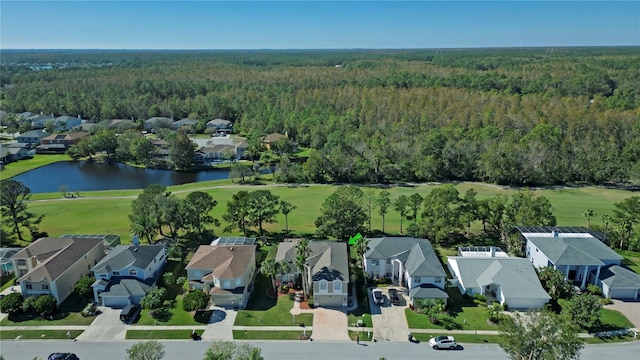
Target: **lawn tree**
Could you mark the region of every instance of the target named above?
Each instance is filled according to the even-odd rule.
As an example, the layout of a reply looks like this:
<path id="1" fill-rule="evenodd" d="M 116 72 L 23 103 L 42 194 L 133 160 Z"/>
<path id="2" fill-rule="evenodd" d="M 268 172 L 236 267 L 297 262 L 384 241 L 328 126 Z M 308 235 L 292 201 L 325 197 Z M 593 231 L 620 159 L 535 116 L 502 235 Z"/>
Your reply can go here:
<path id="1" fill-rule="evenodd" d="M 183 229 L 186 225 L 184 207 L 182 204 L 184 200 L 177 198 L 174 194 L 160 198 L 160 208 L 162 223 L 166 225 L 169 229 L 171 239 L 177 239 L 179 231 Z"/>
<path id="2" fill-rule="evenodd" d="M 285 216 L 285 232 L 289 232 L 288 220 L 288 216 L 293 210 L 297 209 L 297 206 L 293 205 L 290 203 L 283 200 L 281 200 L 280 203 L 280 209 L 281 213 Z"/>
<path id="3" fill-rule="evenodd" d="M 91 145 L 92 149 L 96 152 L 105 152 L 109 160 L 115 155 L 118 144 L 117 138 L 115 134 L 112 130 L 105 129 L 101 129 L 91 136 Z"/>
<path id="4" fill-rule="evenodd" d="M 142 136 L 133 140 L 130 146 L 130 152 L 131 156 L 135 159 L 136 163 L 142 164 L 146 166 L 150 165 L 155 147 L 146 137 Z"/>
<path id="5" fill-rule="evenodd" d="M 354 186 L 340 186 L 335 192 L 327 197 L 322 204 L 320 211 L 321 215 L 315 221 L 318 237 L 323 237 L 332 236 L 340 240 L 347 240 L 349 237 L 365 230 L 363 225 L 367 219 L 367 215 L 361 205 L 363 195 L 362 190 Z"/>
<path id="6" fill-rule="evenodd" d="M 24 300 L 23 295 L 19 292 L 13 292 L 6 295 L 0 302 L 0 311 L 7 314 L 12 315 L 22 311 L 23 304 Z"/>
<path id="7" fill-rule="evenodd" d="M 274 195 L 268 190 L 257 190 L 249 193 L 248 211 L 247 218 L 251 225 L 259 227 L 259 232 L 261 236 L 264 234 L 263 223 L 272 223 L 277 222 L 276 216 L 280 211 L 279 204 L 280 206 L 279 196 Z"/>
<path id="8" fill-rule="evenodd" d="M 136 216 L 139 214 L 145 214 L 148 218 L 153 219 L 160 235 L 164 235 L 162 227 L 164 225 L 162 221 L 162 212 L 161 210 L 163 199 L 164 198 L 170 195 L 165 186 L 157 184 L 152 184 L 145 188 L 141 194 L 132 203 L 132 214 Z"/>
<path id="9" fill-rule="evenodd" d="M 196 144 L 191 141 L 188 136 L 187 133 L 182 130 L 178 130 L 175 137 L 169 140 L 170 145 L 169 148 L 169 157 L 177 170 L 186 170 L 192 168 L 194 160 Z"/>
<path id="10" fill-rule="evenodd" d="M 130 228 L 133 234 L 137 236 L 142 239 L 146 239 L 149 244 L 152 244 L 158 235 L 159 229 L 155 216 L 151 215 L 150 213 L 144 212 L 139 213 L 135 212 L 128 216 L 130 221 Z"/>
<path id="11" fill-rule="evenodd" d="M 235 194 L 232 197 L 227 203 L 227 210 L 225 214 L 223 214 L 223 218 L 229 225 L 223 230 L 226 232 L 230 232 L 237 228 L 241 230 L 246 236 L 247 232 L 249 206 L 249 192 L 245 191 L 240 191 Z"/>
<path id="12" fill-rule="evenodd" d="M 614 204 L 613 217 L 613 222 L 617 225 L 619 232 L 619 249 L 622 250 L 625 242 L 630 245 L 635 225 L 640 223 L 640 196 L 632 196 Z"/>
<path id="13" fill-rule="evenodd" d="M 575 295 L 568 300 L 564 306 L 562 312 L 570 317 L 576 324 L 585 329 L 589 329 L 599 324 L 600 322 L 600 311 L 602 308 L 598 297 L 590 294 L 581 294 L 579 295 Z"/>
<path id="14" fill-rule="evenodd" d="M 411 210 L 412 211 L 413 223 L 417 225 L 417 218 L 418 212 L 420 208 L 422 205 L 424 199 L 420 194 L 416 193 L 414 193 L 408 197 L 408 206 Z"/>
<path id="15" fill-rule="evenodd" d="M 253 346 L 247 343 L 238 343 L 230 341 L 215 340 L 207 350 L 204 357 L 204 360 L 265 360 L 261 355 L 261 349 Z"/>
<path id="16" fill-rule="evenodd" d="M 229 177 L 231 178 L 232 182 L 233 183 L 237 179 L 241 179 L 240 183 L 246 183 L 245 179 L 246 177 L 250 177 L 253 173 L 251 169 L 247 166 L 243 164 L 238 162 L 235 162 L 231 165 Z"/>
<path id="17" fill-rule="evenodd" d="M 583 213 L 582 215 L 584 216 L 587 222 L 587 228 L 590 228 L 590 221 L 596 214 L 594 210 L 592 209 L 586 209 Z"/>
<path id="18" fill-rule="evenodd" d="M 372 230 L 372 217 L 374 209 L 376 205 L 376 198 L 375 193 L 371 188 L 363 192 L 362 202 L 362 206 L 366 213 L 367 217 L 367 221 L 368 233 L 370 234 Z"/>
<path id="19" fill-rule="evenodd" d="M 409 202 L 408 197 L 404 195 L 400 195 L 393 203 L 393 207 L 395 211 L 399 213 L 400 217 L 400 234 L 404 233 L 403 232 L 403 228 L 402 227 L 403 223 L 403 219 L 407 216 L 408 212 L 408 208 Z"/>
<path id="20" fill-rule="evenodd" d="M 183 310 L 190 312 L 206 309 L 209 303 L 209 296 L 202 291 L 195 290 L 197 291 L 192 291 L 185 295 L 183 299 Z"/>
<path id="21" fill-rule="evenodd" d="M 303 169 L 303 173 L 306 180 L 311 182 L 318 183 L 323 183 L 325 180 L 325 175 L 326 171 L 324 165 L 324 159 L 317 149 L 312 148 L 309 152 L 308 160 L 302 165 Z"/>
<path id="22" fill-rule="evenodd" d="M 522 253 L 522 242 L 519 235 L 513 236 L 512 231 L 515 226 L 552 226 L 556 225 L 556 219 L 553 213 L 553 207 L 547 198 L 543 196 L 534 197 L 533 192 L 529 190 L 514 193 L 506 207 L 500 223 L 500 237 L 510 253 L 518 255 Z"/>
<path id="23" fill-rule="evenodd" d="M 479 208 L 477 198 L 476 200 L 477 193 L 472 187 L 466 191 L 462 200 L 463 202 L 460 216 L 460 220 L 467 230 L 467 233 L 471 233 L 471 223 L 474 221 L 479 219 Z"/>
<path id="24" fill-rule="evenodd" d="M 459 198 L 459 194 L 456 188 L 452 184 L 447 184 L 433 189 L 424 199 L 424 209 L 422 215 L 422 222 L 424 229 L 431 239 L 440 244 L 448 235 L 454 231 L 462 228 L 463 224 L 461 220 L 461 216 L 464 205 L 463 200 Z"/>
<path id="25" fill-rule="evenodd" d="M 45 316 L 53 314 L 57 308 L 57 300 L 53 296 L 46 294 L 42 295 L 39 295 L 32 304 L 33 310 L 42 316 Z"/>
<path id="26" fill-rule="evenodd" d="M 163 306 L 164 298 L 167 292 L 164 287 L 154 287 L 144 296 L 140 299 L 140 304 L 142 308 L 150 310 L 153 317 L 153 312 Z"/>
<path id="27" fill-rule="evenodd" d="M 165 346 L 156 340 L 139 342 L 138 342 L 126 349 L 127 356 L 126 360 L 162 360 L 166 354 L 165 350 Z"/>
<path id="28" fill-rule="evenodd" d="M 309 285 L 307 279 L 307 263 L 308 259 L 311 254 L 311 250 L 309 247 L 309 239 L 304 239 L 299 240 L 295 247 L 296 253 L 295 264 L 296 268 L 301 275 L 302 284 L 303 288 L 303 293 L 306 299 L 309 294 Z"/>
<path id="29" fill-rule="evenodd" d="M 385 234 L 385 217 L 388 212 L 390 204 L 391 206 L 390 192 L 386 190 L 382 190 L 379 194 L 376 200 L 377 205 L 378 209 L 378 213 L 382 218 L 382 233 Z"/>
<path id="30" fill-rule="evenodd" d="M 3 220 L 11 224 L 12 234 L 17 234 L 19 241 L 24 241 L 21 231 L 21 227 L 27 228 L 32 234 L 38 232 L 37 226 L 43 219 L 44 215 L 37 216 L 28 211 L 27 202 L 31 196 L 31 190 L 21 182 L 13 180 L 0 181 L 0 210 Z"/>
<path id="31" fill-rule="evenodd" d="M 93 298 L 93 293 L 92 284 L 96 281 L 95 277 L 91 276 L 84 276 L 74 284 L 74 291 L 79 295 L 84 298 L 91 299 Z"/>
<path id="32" fill-rule="evenodd" d="M 574 289 L 571 283 L 565 279 L 565 274 L 558 270 L 550 266 L 547 266 L 536 269 L 542 286 L 554 300 L 571 298 L 574 294 Z"/>
<path id="33" fill-rule="evenodd" d="M 271 280 L 272 286 L 274 293 L 277 293 L 276 280 L 277 271 L 277 267 L 275 259 L 271 258 L 268 258 L 263 261 L 260 267 L 260 272 Z"/>
<path id="34" fill-rule="evenodd" d="M 219 220 L 215 218 L 211 215 L 211 212 L 218 203 L 210 194 L 200 191 L 195 191 L 188 194 L 182 202 L 184 218 L 186 227 L 192 231 L 200 235 L 204 234 L 206 230 L 205 226 L 211 224 L 218 227 L 220 224 Z"/>
<path id="35" fill-rule="evenodd" d="M 512 317 L 505 317 L 500 323 L 500 335 L 498 339 L 500 347 L 505 351 L 511 360 L 562 360 L 579 359 L 580 351 L 585 344 L 578 336 L 578 328 L 567 319 L 549 312 L 529 312 L 526 314 L 514 313 Z"/>
<path id="36" fill-rule="evenodd" d="M 483 218 L 483 223 L 489 226 L 490 232 L 501 235 L 504 224 L 504 216 L 509 198 L 505 195 L 500 194 L 482 201 L 479 206 L 480 217 Z"/>

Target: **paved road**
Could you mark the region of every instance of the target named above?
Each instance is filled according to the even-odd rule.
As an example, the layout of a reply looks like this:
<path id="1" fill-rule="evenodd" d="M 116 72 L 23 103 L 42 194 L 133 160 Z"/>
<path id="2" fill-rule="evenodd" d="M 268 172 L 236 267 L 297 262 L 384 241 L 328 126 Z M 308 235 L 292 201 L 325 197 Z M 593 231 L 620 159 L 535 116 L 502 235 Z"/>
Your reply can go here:
<path id="1" fill-rule="evenodd" d="M 370 360 L 384 357 L 390 360 L 414 360 L 420 358 L 437 359 L 447 359 L 508 360 L 506 354 L 496 345 L 481 345 L 475 344 L 465 345 L 463 349 L 452 351 L 438 351 L 428 348 L 424 343 L 420 344 L 380 342 L 361 345 L 343 342 L 336 343 L 315 341 L 301 341 L 297 342 L 287 341 L 250 342 L 251 344 L 262 349 L 262 354 L 266 360 L 316 360 L 334 359 L 347 360 Z M 32 359 L 37 356 L 45 359 L 51 352 L 62 351 L 75 352 L 82 360 L 116 360 L 125 358 L 125 350 L 135 342 L 131 341 L 107 342 L 33 341 L 21 340 L 23 341 L 1 341 L 0 352 L 7 360 L 19 360 Z M 611 345 L 589 345 L 582 351 L 581 360 L 598 360 L 612 358 L 619 360 L 635 360 L 640 350 L 640 341 L 636 342 Z M 166 360 L 189 359 L 193 360 L 202 359 L 210 341 L 163 341 L 166 347 Z"/>

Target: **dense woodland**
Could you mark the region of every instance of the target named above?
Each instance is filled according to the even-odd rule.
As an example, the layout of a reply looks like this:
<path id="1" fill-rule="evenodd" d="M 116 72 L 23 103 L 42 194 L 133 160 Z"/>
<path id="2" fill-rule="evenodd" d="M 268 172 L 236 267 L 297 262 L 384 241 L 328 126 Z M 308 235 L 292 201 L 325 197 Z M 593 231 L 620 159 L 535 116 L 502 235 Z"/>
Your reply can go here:
<path id="1" fill-rule="evenodd" d="M 2 110 L 15 113 L 26 111 L 71 115 L 98 121 L 115 118 L 145 119 L 154 116 L 191 117 L 201 119 L 223 118 L 235 121 L 235 130 L 243 134 L 285 132 L 301 146 L 312 148 L 306 171 L 291 175 L 291 180 L 343 182 L 388 182 L 466 180 L 528 186 L 583 182 L 596 184 L 640 180 L 640 51 L 637 47 L 615 48 L 493 49 L 475 50 L 213 51 L 154 52 L 116 51 L 2 51 Z M 54 64 L 54 70 L 32 71 L 26 64 Z"/>

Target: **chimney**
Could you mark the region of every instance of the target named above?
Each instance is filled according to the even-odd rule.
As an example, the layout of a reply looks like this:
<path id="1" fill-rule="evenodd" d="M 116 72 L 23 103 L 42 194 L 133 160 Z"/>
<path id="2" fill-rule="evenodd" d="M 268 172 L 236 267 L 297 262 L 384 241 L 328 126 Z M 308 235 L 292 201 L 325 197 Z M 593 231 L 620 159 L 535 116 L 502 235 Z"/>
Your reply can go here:
<path id="1" fill-rule="evenodd" d="M 495 257 L 495 248 L 496 247 L 492 246 L 490 248 L 490 257 L 493 257 L 491 258 Z"/>
<path id="2" fill-rule="evenodd" d="M 559 237 L 559 233 L 555 228 L 553 231 L 553 237 L 557 237 L 555 238 Z"/>
<path id="3" fill-rule="evenodd" d="M 78 115 L 78 119 L 81 119 L 81 115 L 79 113 Z"/>

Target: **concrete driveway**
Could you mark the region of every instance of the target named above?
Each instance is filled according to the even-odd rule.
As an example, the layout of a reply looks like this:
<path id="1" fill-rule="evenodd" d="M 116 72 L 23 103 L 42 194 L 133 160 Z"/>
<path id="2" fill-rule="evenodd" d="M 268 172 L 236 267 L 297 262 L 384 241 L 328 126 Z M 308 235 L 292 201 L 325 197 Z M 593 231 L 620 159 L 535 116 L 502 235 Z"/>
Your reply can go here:
<path id="1" fill-rule="evenodd" d="M 210 320 L 201 336 L 203 340 L 233 340 L 233 326 L 238 312 L 232 309 L 227 309 L 219 307 L 214 307 L 210 310 L 213 310 Z"/>
<path id="2" fill-rule="evenodd" d="M 373 298 L 371 294 L 371 287 L 368 292 L 372 318 L 374 338 L 380 341 L 408 342 L 409 329 L 404 312 L 407 303 L 406 298 L 407 293 L 403 288 L 395 287 L 401 299 L 400 305 L 390 305 L 388 294 L 388 289 L 393 287 L 389 287 L 386 289 L 382 289 L 386 302 L 382 305 L 377 305 L 373 302 Z"/>
<path id="3" fill-rule="evenodd" d="M 119 316 L 122 309 L 114 309 L 107 307 L 99 306 L 100 313 L 87 329 L 76 338 L 77 340 L 96 341 L 109 341 L 124 340 L 126 337 L 127 326 L 120 321 Z"/>
<path id="4" fill-rule="evenodd" d="M 348 322 L 346 312 L 340 309 L 322 308 L 313 309 L 313 326 L 312 339 L 319 341 L 351 341 L 348 335 Z"/>
<path id="5" fill-rule="evenodd" d="M 635 327 L 640 329 L 640 300 L 624 300 L 612 299 L 613 304 L 603 306 L 608 309 L 620 311 L 627 319 L 633 323 Z"/>

